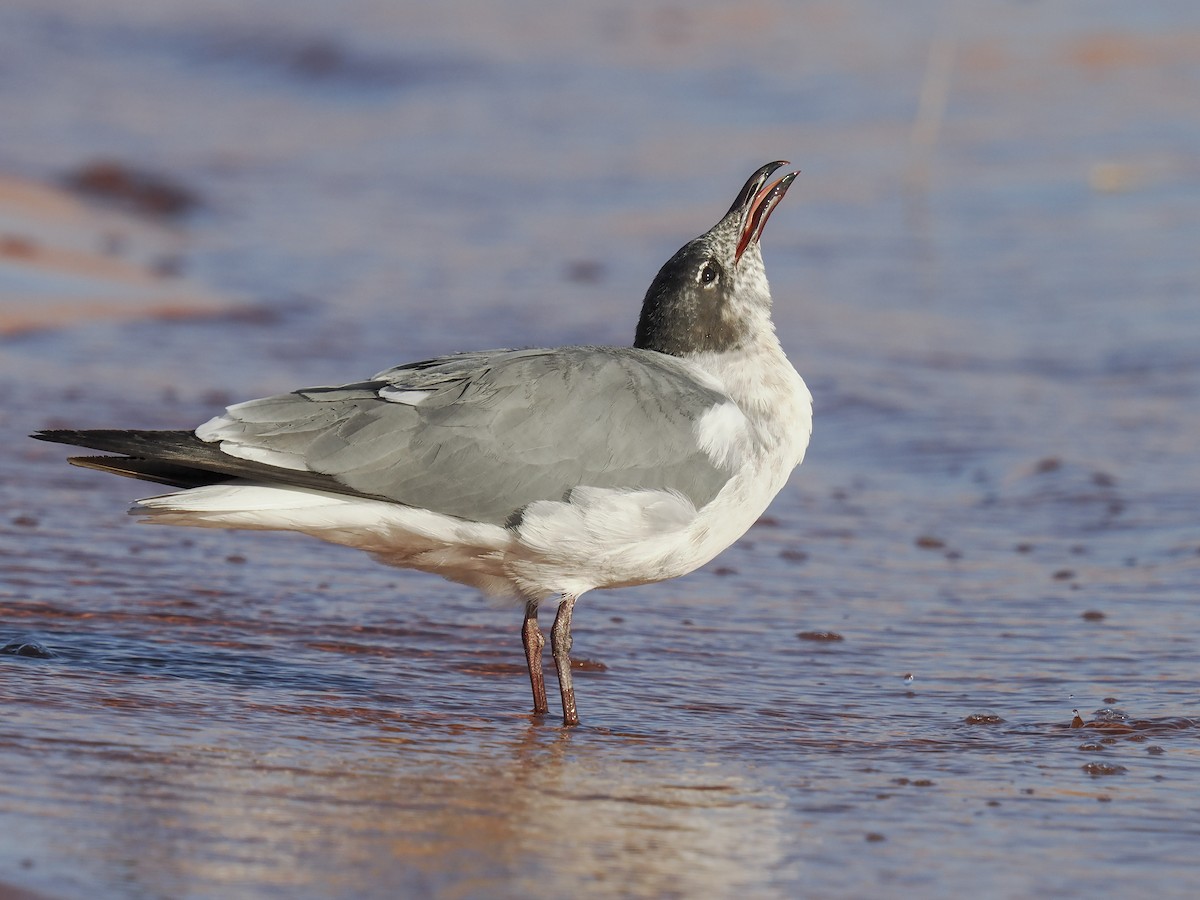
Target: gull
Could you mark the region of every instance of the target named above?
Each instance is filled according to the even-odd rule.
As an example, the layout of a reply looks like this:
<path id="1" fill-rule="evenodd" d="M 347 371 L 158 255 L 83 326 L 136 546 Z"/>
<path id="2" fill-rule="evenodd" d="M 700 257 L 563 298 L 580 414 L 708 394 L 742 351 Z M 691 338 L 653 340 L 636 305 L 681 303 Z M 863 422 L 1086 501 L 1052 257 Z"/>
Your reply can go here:
<path id="1" fill-rule="evenodd" d="M 304 389 L 234 405 L 194 430 L 43 430 L 32 437 L 116 455 L 72 457 L 70 463 L 178 488 L 170 493 L 137 501 L 132 511 L 151 523 L 222 528 L 295 531 L 365 551 L 386 564 L 429 572 L 524 605 L 522 637 L 536 716 L 548 714 L 538 607 L 551 599 L 557 607 L 550 637 L 566 727 L 579 724 L 570 663 L 572 613 L 577 600 L 590 590 L 653 583 L 687 574 L 713 559 L 752 527 L 804 457 L 811 433 L 811 394 L 780 346 L 771 317 L 772 301 L 758 242 L 767 220 L 799 172 L 767 182 L 786 161 L 774 161 L 753 173 L 719 223 L 677 251 L 658 272 L 645 295 L 632 347 L 587 346 L 466 352 L 395 366 L 357 383 Z"/>

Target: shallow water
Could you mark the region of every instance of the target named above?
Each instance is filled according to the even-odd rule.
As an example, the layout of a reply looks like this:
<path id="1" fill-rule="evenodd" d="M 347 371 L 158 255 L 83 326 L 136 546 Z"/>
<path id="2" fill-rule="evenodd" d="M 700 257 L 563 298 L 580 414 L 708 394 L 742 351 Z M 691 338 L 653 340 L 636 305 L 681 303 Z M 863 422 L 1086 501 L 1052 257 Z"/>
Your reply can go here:
<path id="1" fill-rule="evenodd" d="M 0 172 L 48 183 L 108 158 L 187 187 L 199 205 L 171 218 L 151 206 L 40 223 L 0 210 L 0 291 L 7 302 L 69 313 L 1 331 L 0 664 L 0 881 L 52 896 L 760 896 L 1196 894 L 1199 826 L 1200 358 L 1200 13 L 1189 3 L 750 4 L 734 12 L 607 4 L 397 7 L 388 3 L 95 4 L 16 0 L 0 11 Z M 712 224 L 754 166 L 782 155 L 804 170 L 763 239 L 781 339 L 816 396 L 816 431 L 807 461 L 759 525 L 711 566 L 677 582 L 586 596 L 574 620 L 582 728 L 531 720 L 515 610 L 491 608 L 468 590 L 298 537 L 161 529 L 139 525 L 122 510 L 147 487 L 66 467 L 64 449 L 24 438 L 40 426 L 185 427 L 230 402 L 303 385 L 353 380 L 397 362 L 458 348 L 629 340 L 644 286 L 677 245 Z M 161 273 L 166 305 L 137 316 L 117 275 L 66 256 L 39 270 L 28 257 L 55 242 Z"/>

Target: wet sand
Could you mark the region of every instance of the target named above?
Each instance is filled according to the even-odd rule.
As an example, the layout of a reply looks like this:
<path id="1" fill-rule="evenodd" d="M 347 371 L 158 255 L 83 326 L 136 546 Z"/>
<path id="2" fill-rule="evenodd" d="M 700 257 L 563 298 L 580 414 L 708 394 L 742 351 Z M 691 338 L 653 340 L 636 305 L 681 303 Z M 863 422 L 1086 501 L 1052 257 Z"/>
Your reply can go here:
<path id="1" fill-rule="evenodd" d="M 598 6 L 429 7 L 256 3 L 216 6 L 12 2 L 0 16 L 0 112 L 10 124 L 0 158 L 0 540 L 0 896 L 103 897 L 248 896 L 1043 896 L 1136 891 L 1181 898 L 1195 895 L 1200 718 L 1196 700 L 1200 585 L 1200 261 L 1200 15 L 1188 4 L 749 4 L 732 11 Z M 804 170 L 763 239 L 781 339 L 816 396 L 816 428 L 808 459 L 762 521 L 734 548 L 693 576 L 666 584 L 587 595 L 575 612 L 580 729 L 530 717 L 516 609 L 491 607 L 468 590 L 298 537 L 139 526 L 123 510 L 148 487 L 65 466 L 64 449 L 26 439 L 37 427 L 190 427 L 229 403 L 299 386 L 352 381 L 391 364 L 460 348 L 629 341 L 645 285 L 676 246 L 711 225 L 753 166 L 783 156 Z"/>

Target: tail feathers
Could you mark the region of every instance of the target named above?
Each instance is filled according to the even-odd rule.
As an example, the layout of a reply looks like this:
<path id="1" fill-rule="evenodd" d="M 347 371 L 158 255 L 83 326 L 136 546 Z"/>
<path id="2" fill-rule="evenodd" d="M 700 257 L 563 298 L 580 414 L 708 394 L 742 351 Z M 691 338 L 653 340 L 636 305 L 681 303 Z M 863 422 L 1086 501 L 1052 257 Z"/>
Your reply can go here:
<path id="1" fill-rule="evenodd" d="M 303 469 L 286 469 L 264 462 L 232 456 L 222 451 L 220 444 L 203 441 L 190 431 L 154 430 L 84 430 L 62 429 L 40 431 L 30 436 L 40 440 L 83 447 L 121 455 L 109 457 L 77 457 L 69 459 L 75 465 L 177 487 L 189 488 L 240 479 L 352 495 L 365 496 L 328 475 Z"/>
<path id="2" fill-rule="evenodd" d="M 138 500 L 136 513 L 143 514 L 202 513 L 225 514 L 248 514 L 259 518 L 315 509 L 339 509 L 357 501 L 344 495 L 291 487 L 239 482 L 227 484 L 201 485 L 202 489 L 167 494 Z"/>
<path id="3" fill-rule="evenodd" d="M 130 511 L 143 522 L 155 524 L 256 530 L 294 530 L 325 536 L 330 532 L 343 532 L 350 536 L 366 532 L 354 541 L 370 541 L 371 525 L 378 524 L 380 502 L 296 487 L 257 484 L 243 480 L 228 483 L 205 485 L 192 489 L 138 500 Z"/>

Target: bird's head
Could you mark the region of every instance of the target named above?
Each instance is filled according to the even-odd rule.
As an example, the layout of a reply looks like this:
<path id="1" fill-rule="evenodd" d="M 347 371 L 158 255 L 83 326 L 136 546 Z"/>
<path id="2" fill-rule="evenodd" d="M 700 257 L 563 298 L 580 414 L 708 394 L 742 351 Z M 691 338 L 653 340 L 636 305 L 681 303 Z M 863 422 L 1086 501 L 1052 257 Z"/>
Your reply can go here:
<path id="1" fill-rule="evenodd" d="M 768 177 L 787 162 L 777 160 L 758 169 L 744 185 L 726 215 L 708 232 L 688 242 L 662 267 L 647 291 L 633 346 L 678 356 L 707 352 L 722 352 L 742 346 L 756 331 L 769 326 L 771 298 L 758 242 L 769 216 L 799 173 L 791 172 L 768 185 Z"/>

